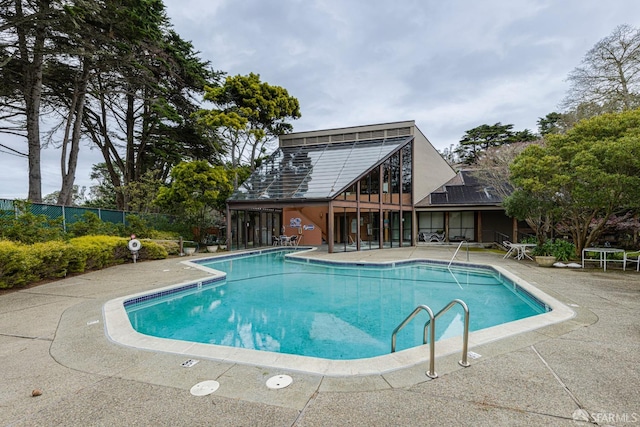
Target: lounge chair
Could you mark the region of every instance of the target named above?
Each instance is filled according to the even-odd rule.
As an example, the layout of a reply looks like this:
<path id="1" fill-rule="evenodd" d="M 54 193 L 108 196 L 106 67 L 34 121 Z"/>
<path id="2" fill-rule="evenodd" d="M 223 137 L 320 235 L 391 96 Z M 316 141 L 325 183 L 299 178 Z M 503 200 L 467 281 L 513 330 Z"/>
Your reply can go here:
<path id="1" fill-rule="evenodd" d="M 444 232 L 440 233 L 432 232 L 419 232 L 418 235 L 418 241 L 431 242 L 440 242 L 444 241 L 445 236 Z"/>

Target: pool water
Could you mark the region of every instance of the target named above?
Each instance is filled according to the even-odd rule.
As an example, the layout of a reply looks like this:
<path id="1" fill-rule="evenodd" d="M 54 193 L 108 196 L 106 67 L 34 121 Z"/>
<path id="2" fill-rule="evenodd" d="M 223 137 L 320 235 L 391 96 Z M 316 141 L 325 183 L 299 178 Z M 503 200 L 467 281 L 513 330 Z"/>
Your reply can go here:
<path id="1" fill-rule="evenodd" d="M 478 330 L 545 312 L 545 307 L 491 269 L 457 268 L 423 262 L 417 262 L 394 266 L 330 265 L 286 260 L 283 251 L 272 251 L 266 253 L 207 261 L 202 265 L 228 273 L 226 280 L 209 283 L 193 289 L 126 305 L 127 314 L 134 329 L 143 334 L 164 338 L 340 360 L 366 358 L 390 353 L 391 333 L 418 305 L 426 304 L 436 312 L 456 298 L 463 300 L 470 309 L 470 331 Z M 455 306 L 436 321 L 436 339 L 462 335 L 464 318 L 461 307 Z M 424 311 L 397 335 L 397 351 L 422 344 L 423 327 L 428 317 Z"/>

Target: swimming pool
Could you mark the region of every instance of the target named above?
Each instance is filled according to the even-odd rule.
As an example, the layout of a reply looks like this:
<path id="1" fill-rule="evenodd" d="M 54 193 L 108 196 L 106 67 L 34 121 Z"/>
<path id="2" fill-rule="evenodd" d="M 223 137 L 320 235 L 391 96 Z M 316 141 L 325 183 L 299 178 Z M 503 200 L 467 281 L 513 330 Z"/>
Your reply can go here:
<path id="1" fill-rule="evenodd" d="M 134 300 L 125 303 L 129 318 L 135 330 L 143 334 L 164 338 L 340 360 L 346 360 L 378 356 L 389 353 L 392 332 L 419 304 L 427 304 L 436 312 L 454 299 L 464 300 L 471 312 L 470 331 L 479 330 L 550 311 L 544 304 L 523 291 L 507 279 L 488 269 L 455 267 L 450 269 L 443 265 L 421 261 L 384 265 L 343 265 L 300 262 L 284 256 L 288 251 L 267 252 L 198 262 L 202 266 L 227 273 L 224 281 L 214 280 L 197 287 L 142 301 Z M 426 313 L 422 313 L 397 335 L 398 351 L 422 344 L 423 327 L 428 318 Z M 436 322 L 436 339 L 461 335 L 463 331 L 463 314 L 452 309 Z"/>
<path id="2" fill-rule="evenodd" d="M 398 335 L 398 348 L 407 350 L 389 355 L 391 332 L 418 304 L 426 303 L 436 311 L 451 301 L 448 295 L 442 302 L 436 298 L 444 288 L 454 288 L 463 293 L 462 299 L 471 307 L 471 345 L 496 339 L 496 330 L 510 334 L 533 327 L 539 327 L 572 315 L 554 300 L 500 268 L 483 266 L 471 271 L 468 265 L 458 265 L 453 274 L 441 263 L 427 265 L 424 260 L 377 264 L 338 264 L 305 258 L 298 262 L 282 262 L 283 252 L 268 250 L 211 260 L 197 266 L 212 273 L 210 278 L 160 290 L 151 294 L 142 294 L 111 300 L 104 308 L 107 333 L 116 342 L 141 348 L 173 352 L 217 359 L 338 375 L 363 374 L 390 370 L 424 361 L 426 353 L 421 344 L 423 321 L 416 319 L 404 335 Z M 206 314 L 204 322 L 214 322 L 207 315 L 217 312 L 231 328 L 208 328 L 206 344 L 184 335 L 178 336 L 168 333 L 157 319 L 163 316 L 182 333 L 191 334 L 194 318 L 177 319 L 173 313 L 187 310 L 197 317 Z M 438 353 L 460 351 L 460 338 L 453 338 L 462 332 L 461 313 L 454 309 L 437 322 Z M 301 337 L 289 339 L 295 329 L 288 329 L 290 325 L 306 325 L 307 337 L 320 338 L 322 353 L 303 353 Z M 512 321 L 485 316 L 477 307 L 490 299 L 501 308 L 490 312 L 515 312 L 521 320 Z M 238 299 L 236 287 L 248 289 L 253 308 L 246 308 Z M 268 291 L 260 285 L 261 279 L 276 273 L 282 280 Z M 299 303 L 289 303 L 294 296 L 312 302 L 315 311 L 300 311 Z M 148 324 L 141 313 L 147 309 L 154 320 Z M 498 288 L 507 289 L 506 296 L 497 296 L 494 291 Z M 227 279 L 210 268 L 228 271 Z M 485 289 L 475 297 L 471 297 L 473 289 Z M 344 283 L 345 275 L 358 285 Z M 355 343 L 355 349 L 346 349 L 346 343 Z M 293 318 L 284 317 L 285 312 L 294 312 Z M 267 325 L 267 330 L 257 330 L 261 323 Z M 327 271 L 344 273 L 340 275 L 326 275 Z M 503 284 L 492 282 L 497 276 Z M 513 302 L 507 307 L 504 297 Z M 245 262 L 251 262 L 254 267 L 248 268 Z M 312 357 L 294 356 L 288 352 Z M 236 344 L 243 348 L 229 347 Z"/>

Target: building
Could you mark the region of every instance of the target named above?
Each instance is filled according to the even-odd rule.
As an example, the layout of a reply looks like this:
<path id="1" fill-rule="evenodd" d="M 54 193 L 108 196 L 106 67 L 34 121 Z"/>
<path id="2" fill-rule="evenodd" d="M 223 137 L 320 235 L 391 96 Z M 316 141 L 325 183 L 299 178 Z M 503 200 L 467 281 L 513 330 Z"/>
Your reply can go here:
<path id="1" fill-rule="evenodd" d="M 233 194 L 227 201 L 227 240 L 232 249 L 259 247 L 278 241 L 280 235 L 296 235 L 301 244 L 315 245 L 328 244 L 329 252 L 409 246 L 416 245 L 421 231 L 432 230 L 437 232 L 441 224 L 447 241 L 451 234 L 445 231 L 456 223 L 455 237 L 469 237 L 468 214 L 451 214 L 453 205 L 442 209 L 442 222 L 437 222 L 439 205 L 436 201 L 444 186 L 458 176 L 412 121 L 286 134 L 279 138 L 279 147 Z"/>
<path id="2" fill-rule="evenodd" d="M 426 242 L 443 241 L 457 242 L 462 241 L 485 243 L 501 242 L 505 240 L 518 241 L 517 236 L 514 232 L 522 225 L 507 216 L 502 205 L 502 198 L 491 189 L 477 179 L 472 170 L 461 170 L 449 181 L 415 204 L 418 222 L 418 240 Z"/>

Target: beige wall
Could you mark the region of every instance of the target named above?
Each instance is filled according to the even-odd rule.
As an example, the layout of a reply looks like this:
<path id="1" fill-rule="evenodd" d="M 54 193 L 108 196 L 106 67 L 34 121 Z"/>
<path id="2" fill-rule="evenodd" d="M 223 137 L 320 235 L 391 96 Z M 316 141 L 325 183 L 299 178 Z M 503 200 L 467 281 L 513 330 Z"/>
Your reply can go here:
<path id="1" fill-rule="evenodd" d="M 413 201 L 417 202 L 423 199 L 436 189 L 452 179 L 456 174 L 452 167 L 447 163 L 417 127 L 415 127 L 414 152 L 414 162 L 413 171 L 414 175 L 413 186 Z"/>

